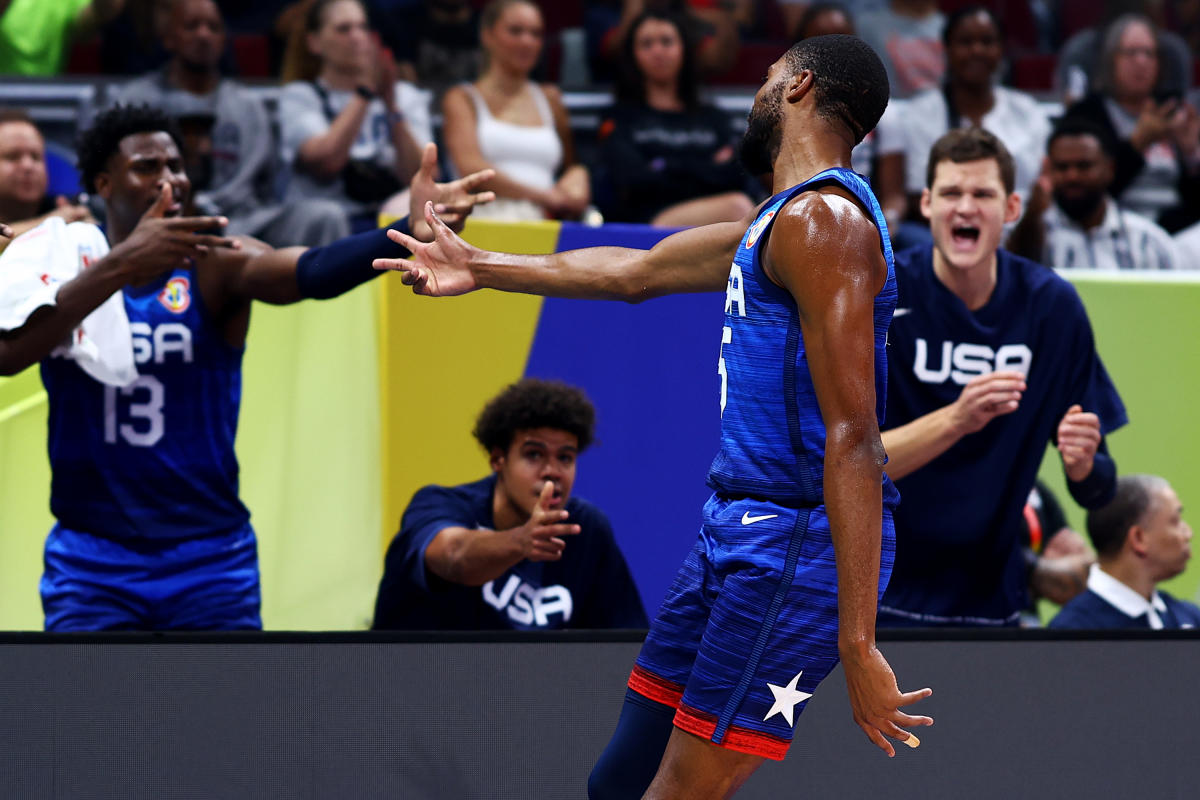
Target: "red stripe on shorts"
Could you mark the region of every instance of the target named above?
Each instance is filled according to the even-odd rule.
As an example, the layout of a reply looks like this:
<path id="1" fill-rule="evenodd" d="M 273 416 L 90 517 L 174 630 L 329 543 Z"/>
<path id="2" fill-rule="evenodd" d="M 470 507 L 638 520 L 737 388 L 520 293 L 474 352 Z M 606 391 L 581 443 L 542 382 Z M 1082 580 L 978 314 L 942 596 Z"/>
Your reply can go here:
<path id="1" fill-rule="evenodd" d="M 790 742 L 765 733 L 731 725 L 727 730 L 724 739 L 716 744 L 727 749 L 758 756 L 777 761 L 784 759 Z M 717 725 L 717 717 L 680 704 L 677 709 L 674 721 L 675 726 L 687 732 L 711 741 Z"/>
<path id="2" fill-rule="evenodd" d="M 639 666 L 635 665 L 628 681 L 628 687 L 634 691 L 654 701 L 674 708 L 679 706 L 684 687 L 668 681 L 646 670 Z"/>

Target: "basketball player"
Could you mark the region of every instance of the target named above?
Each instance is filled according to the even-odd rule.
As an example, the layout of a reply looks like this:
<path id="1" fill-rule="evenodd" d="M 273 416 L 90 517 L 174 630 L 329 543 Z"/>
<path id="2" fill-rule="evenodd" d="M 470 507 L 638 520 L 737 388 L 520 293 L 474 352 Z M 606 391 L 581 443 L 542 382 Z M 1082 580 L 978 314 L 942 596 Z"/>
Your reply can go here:
<path id="1" fill-rule="evenodd" d="M 591 797 L 718 798 L 731 796 L 766 758 L 782 759 L 792 738 L 795 715 L 841 657 L 855 720 L 877 746 L 894 756 L 888 737 L 915 743 L 904 727 L 933 723 L 929 717 L 907 715 L 899 709 L 931 694 L 929 688 L 903 694 L 874 640 L 876 606 L 891 569 L 894 537 L 890 514 L 899 498 L 885 474 L 879 429 L 886 392 L 886 336 L 896 295 L 890 246 L 879 205 L 865 182 L 849 169 L 851 150 L 875 125 L 888 102 L 887 76 L 875 52 L 852 35 L 803 40 L 772 66 L 753 103 L 742 155 L 751 174 L 771 174 L 776 194 L 749 220 L 694 229 L 670 236 L 650 251 L 602 247 L 538 257 L 479 252 L 436 223 L 436 241 L 427 247 L 404 235 L 389 234 L 416 253 L 415 265 L 382 259 L 376 266 L 402 270 L 419 293 L 449 296 L 484 287 L 560 296 L 638 300 L 673 292 L 727 290 L 720 359 L 721 446 L 707 479 L 713 489 L 697 544 L 683 565 L 636 662 L 617 729 L 588 782 Z"/>
<path id="2" fill-rule="evenodd" d="M 1020 199 L 1013 192 L 1015 167 L 1011 155 L 995 136 L 979 127 L 949 131 L 932 146 L 921 207 L 931 224 L 933 243 L 897 254 L 900 293 L 891 332 L 887 427 L 882 436 L 890 459 L 888 469 L 905 498 L 895 516 L 898 546 L 894 574 L 879 608 L 880 626 L 1016 626 L 1029 602 L 1029 580 L 1041 581 L 1049 566 L 1025 558 L 1021 526 L 1024 505 L 1050 440 L 1058 448 L 1071 497 L 1085 509 L 1104 506 L 1115 492 L 1116 468 L 1102 437 L 1126 423 L 1125 409 L 1098 355 L 1086 311 L 1073 287 L 1050 269 L 999 249 L 1004 225 L 1020 216 Z"/>
<path id="3" fill-rule="evenodd" d="M 336 296 L 373 277 L 371 258 L 403 252 L 379 230 L 344 239 L 322 248 L 274 250 L 250 238 L 229 238 L 213 231 L 227 223 L 222 217 L 182 217 L 191 189 L 177 142 L 163 113 L 143 106 L 118 106 L 102 114 L 80 140 L 79 159 L 84 185 L 107 204 L 108 231 L 80 223 L 59 231 L 38 228 L 13 242 L 0 260 L 0 271 L 30 267 L 22 259 L 53 257 L 86 267 L 35 308 L 21 325 L 0 333 L 0 374 L 12 375 L 40 360 L 49 402 L 49 450 L 52 472 L 51 508 L 57 520 L 47 540 L 41 590 L 47 630 L 154 629 L 260 629 L 257 547 L 247 509 L 239 499 L 234 441 L 241 390 L 241 365 L 252 300 L 281 304 Z M 99 382 L 72 360 L 51 355 L 110 296 L 121 297 L 132 334 L 137 378 L 124 388 Z M 432 183 L 436 153 L 429 150 L 413 190 L 443 205 L 457 221 L 486 197 L 469 193 L 487 175 L 477 174 L 446 186 Z M 61 252 L 43 253 L 38 247 L 60 233 Z"/>

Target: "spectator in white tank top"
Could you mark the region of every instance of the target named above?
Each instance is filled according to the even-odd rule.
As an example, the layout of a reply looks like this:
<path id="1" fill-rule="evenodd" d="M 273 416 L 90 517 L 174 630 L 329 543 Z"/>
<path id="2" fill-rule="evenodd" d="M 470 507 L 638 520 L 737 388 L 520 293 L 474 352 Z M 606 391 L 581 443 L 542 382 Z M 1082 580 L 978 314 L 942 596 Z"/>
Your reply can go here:
<path id="1" fill-rule="evenodd" d="M 448 90 L 443 101 L 445 145 L 459 175 L 493 167 L 497 176 L 483 188 L 495 191 L 498 199 L 476 217 L 521 220 L 552 218 L 577 219 L 590 205 L 589 177 L 585 167 L 575 162 L 567 115 L 559 90 L 555 86 L 535 84 L 528 78 L 541 56 L 544 26 L 540 9 L 529 0 L 494 0 L 485 8 L 481 17 L 481 40 L 487 61 L 479 80 Z"/>

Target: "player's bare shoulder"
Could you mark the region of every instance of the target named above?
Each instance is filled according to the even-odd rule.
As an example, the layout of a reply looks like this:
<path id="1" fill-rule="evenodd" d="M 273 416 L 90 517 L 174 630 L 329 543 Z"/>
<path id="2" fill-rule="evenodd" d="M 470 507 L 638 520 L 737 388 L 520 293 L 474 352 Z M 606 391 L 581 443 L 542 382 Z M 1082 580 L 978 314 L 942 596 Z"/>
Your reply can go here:
<path id="1" fill-rule="evenodd" d="M 835 184 L 826 184 L 800 193 L 781 208 L 766 249 L 765 265 L 773 279 L 785 286 L 788 282 L 785 273 L 799 270 L 811 275 L 833 270 L 844 277 L 873 278 L 885 279 L 887 268 L 881 245 L 880 233 L 870 212 L 855 195 L 845 188 Z"/>

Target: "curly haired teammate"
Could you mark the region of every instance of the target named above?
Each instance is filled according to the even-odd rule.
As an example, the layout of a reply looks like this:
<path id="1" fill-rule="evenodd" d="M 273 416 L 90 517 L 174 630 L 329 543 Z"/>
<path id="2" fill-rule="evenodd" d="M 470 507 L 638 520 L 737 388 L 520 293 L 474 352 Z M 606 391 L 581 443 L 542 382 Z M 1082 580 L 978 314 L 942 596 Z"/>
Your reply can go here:
<path id="1" fill-rule="evenodd" d="M 933 722 L 899 710 L 932 693 L 927 689 L 903 694 L 874 640 L 876 607 L 889 575 L 895 546 L 891 512 L 899 498 L 883 471 L 885 457 L 879 434 L 887 382 L 886 335 L 897 296 L 891 250 L 879 205 L 864 180 L 849 169 L 851 148 L 875 126 L 888 101 L 886 73 L 874 52 L 854 36 L 824 36 L 802 41 L 771 67 L 751 110 L 742 157 L 752 174 L 771 173 L 776 194 L 747 221 L 696 228 L 670 236 L 650 251 L 599 248 L 535 257 L 482 252 L 462 242 L 425 210 L 437 233 L 431 246 L 392 233 L 418 257 L 414 265 L 384 258 L 376 267 L 405 270 L 404 280 L 424 295 L 453 295 L 483 287 L 560 296 L 638 300 L 673 292 L 726 290 L 721 356 L 722 445 L 708 475 L 714 494 L 705 506 L 701 534 L 671 587 L 636 662 L 617 729 L 588 782 L 591 797 L 715 798 L 731 796 L 766 758 L 781 759 L 791 741 L 796 712 L 841 657 L 855 720 L 877 746 L 894 756 L 889 738 L 916 744 L 905 728 Z"/>

